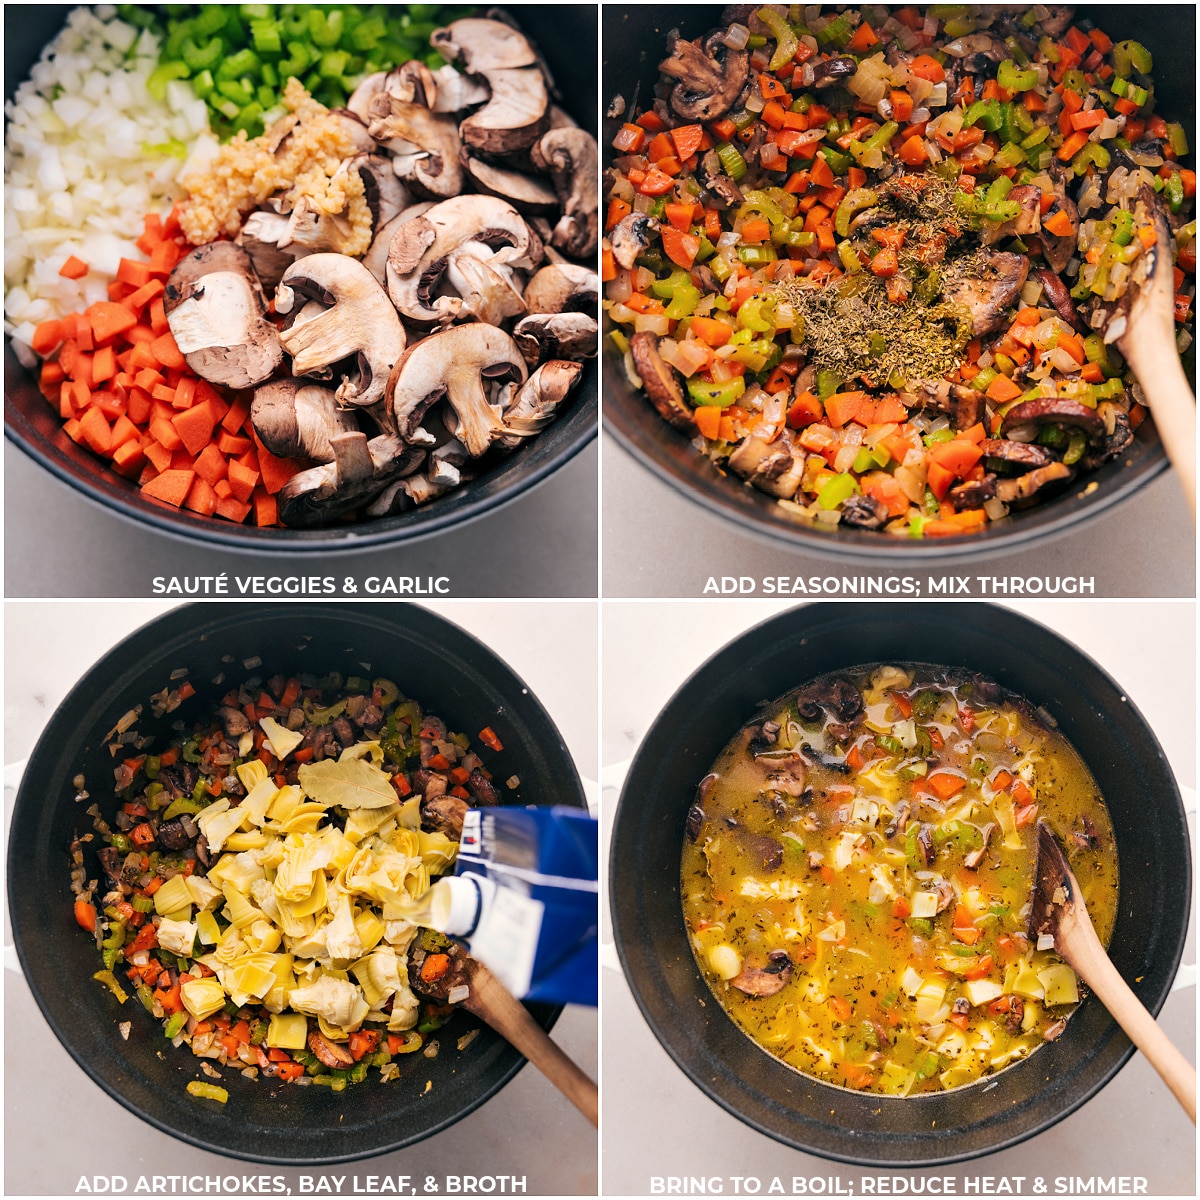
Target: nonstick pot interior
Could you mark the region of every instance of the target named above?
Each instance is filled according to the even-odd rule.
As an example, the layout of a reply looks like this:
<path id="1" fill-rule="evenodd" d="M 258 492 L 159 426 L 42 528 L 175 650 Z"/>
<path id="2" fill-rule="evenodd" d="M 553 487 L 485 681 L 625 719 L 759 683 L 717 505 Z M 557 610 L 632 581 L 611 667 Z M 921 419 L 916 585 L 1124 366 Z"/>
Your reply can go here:
<path id="1" fill-rule="evenodd" d="M 1089 997 L 1072 1017 L 1062 1038 L 986 1081 L 947 1093 L 897 1098 L 838 1089 L 797 1073 L 751 1042 L 727 1017 L 695 966 L 680 902 L 680 861 L 685 818 L 699 782 L 731 737 L 765 705 L 818 675 L 859 664 L 910 661 L 962 667 L 990 676 L 1048 711 L 1088 765 L 1110 809 L 1120 856 L 1120 904 L 1110 954 L 1117 967 L 1152 1013 L 1165 1001 L 1180 960 L 1190 906 L 1190 863 L 1187 829 L 1177 786 L 1160 747 L 1138 711 L 1100 667 L 1058 635 L 1008 610 L 980 604 L 919 605 L 893 604 L 811 605 L 786 612 L 748 631 L 700 667 L 664 708 L 638 750 L 621 796 L 612 836 L 610 893 L 616 946 L 637 1002 L 659 1041 L 698 1087 L 744 1122 L 792 1147 L 862 1165 L 917 1166 L 953 1162 L 1003 1148 L 1044 1129 L 1074 1110 L 1116 1074 L 1133 1049 L 1101 1004 Z"/>
<path id="2" fill-rule="evenodd" d="M 598 410 L 598 371 L 595 361 L 586 362 L 581 380 L 562 412 L 545 430 L 487 473 L 432 503 L 396 516 L 311 530 L 265 529 L 206 518 L 144 499 L 134 484 L 119 477 L 63 433 L 61 421 L 39 393 L 30 374 L 19 364 L 5 339 L 4 358 L 6 436 L 61 481 L 113 511 L 165 533 L 260 553 L 353 551 L 420 538 L 463 524 L 518 496 L 571 459 L 595 436 Z M 596 9 L 586 5 L 515 5 L 507 9 L 539 46 L 562 96 L 557 102 L 583 127 L 595 133 L 597 100 L 595 59 Z M 56 35 L 71 7 L 55 5 L 8 5 L 5 9 L 5 94 L 8 99 L 36 61 L 44 45 Z"/>
<path id="3" fill-rule="evenodd" d="M 476 1022 L 459 1012 L 441 1037 L 438 1057 L 400 1056 L 400 1078 L 385 1086 L 362 1084 L 337 1095 L 327 1088 L 284 1086 L 225 1072 L 228 1105 L 197 1101 L 184 1092 L 188 1080 L 204 1078 L 188 1049 L 165 1045 L 160 1027 L 132 997 L 123 1007 L 92 976 L 100 966 L 95 946 L 72 920 L 69 849 L 73 837 L 92 828 L 72 781 L 79 772 L 110 823 L 113 815 L 112 770 L 105 734 L 136 704 L 146 706 L 138 730 L 158 733 L 155 746 L 166 747 L 174 721 L 206 721 L 216 701 L 233 685 L 252 676 L 364 672 L 393 679 L 404 693 L 472 739 L 490 725 L 504 744 L 500 754 L 484 753 L 497 779 L 519 776 L 517 789 L 500 788 L 504 802 L 585 804 L 582 788 L 565 744 L 547 713 L 517 675 L 482 643 L 429 611 L 410 605 L 201 605 L 178 609 L 135 632 L 88 671 L 55 712 L 31 757 L 15 804 L 8 856 L 9 903 L 15 944 L 34 997 L 59 1039 L 90 1077 L 129 1110 L 166 1132 L 214 1152 L 276 1164 L 328 1163 L 377 1154 L 416 1142 L 464 1116 L 508 1082 L 525 1060 L 486 1026 L 463 1052 L 455 1043 Z M 185 666 L 197 694 L 158 722 L 149 717 L 149 696 L 167 686 L 170 673 Z M 560 1010 L 535 1005 L 535 1017 L 548 1029 Z M 88 878 L 100 874 L 94 853 L 88 857 Z M 122 1040 L 117 1024 L 131 1022 L 129 1041 Z M 242 667 L 256 657 L 262 666 Z"/>
<path id="4" fill-rule="evenodd" d="M 709 510 L 754 533 L 785 541 L 797 548 L 851 560 L 916 564 L 991 556 L 1065 531 L 1079 522 L 1106 512 L 1168 468 L 1156 430 L 1143 427 L 1128 452 L 1050 502 L 1016 513 L 969 536 L 921 540 L 892 538 L 850 528 L 823 529 L 791 519 L 769 495 L 747 486 L 736 474 L 725 474 L 693 449 L 687 438 L 667 425 L 641 393 L 631 388 L 619 359 L 606 353 L 603 366 L 605 425 L 628 451 L 657 476 Z M 719 6 L 606 5 L 603 17 L 603 94 L 606 104 L 617 94 L 646 107 L 658 78 L 657 65 L 665 55 L 666 33 L 673 28 L 692 39 L 719 24 Z M 1158 111 L 1182 122 L 1190 137 L 1195 125 L 1195 7 L 1175 5 L 1082 6 L 1076 10 L 1117 39 L 1135 37 L 1153 52 Z M 609 148 L 624 116 L 603 121 L 601 145 Z M 1194 379 L 1195 353 L 1190 349 L 1184 362 Z M 1083 484 L 1095 480 L 1099 487 L 1086 491 Z"/>

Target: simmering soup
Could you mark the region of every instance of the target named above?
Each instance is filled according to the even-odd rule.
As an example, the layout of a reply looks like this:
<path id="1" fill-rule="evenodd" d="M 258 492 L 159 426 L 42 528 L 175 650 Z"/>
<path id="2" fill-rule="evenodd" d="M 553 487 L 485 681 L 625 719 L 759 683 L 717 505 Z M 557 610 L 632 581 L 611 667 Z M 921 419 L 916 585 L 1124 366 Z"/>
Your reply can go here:
<path id="1" fill-rule="evenodd" d="M 832 1084 L 900 1096 L 957 1088 L 1003 1069 L 1059 1035 L 1081 998 L 1078 979 L 1053 951 L 1025 934 L 1039 819 L 1047 821 L 1061 840 L 1100 938 L 1107 944 L 1115 920 L 1118 885 L 1117 855 L 1109 816 L 1089 770 L 1043 712 L 989 680 L 957 670 L 914 664 L 867 666 L 821 678 L 782 698 L 736 735 L 701 783 L 688 819 L 682 862 L 683 911 L 699 968 L 728 1014 L 749 1037 L 790 1066 Z"/>

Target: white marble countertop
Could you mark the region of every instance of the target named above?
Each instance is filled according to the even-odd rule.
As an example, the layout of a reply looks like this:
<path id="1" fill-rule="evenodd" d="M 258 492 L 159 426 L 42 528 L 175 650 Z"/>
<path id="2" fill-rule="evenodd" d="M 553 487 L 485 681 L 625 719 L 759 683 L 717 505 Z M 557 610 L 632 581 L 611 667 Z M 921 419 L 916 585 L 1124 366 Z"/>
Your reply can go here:
<path id="1" fill-rule="evenodd" d="M 256 1167 L 194 1148 L 146 1125 L 102 1092 L 67 1055 L 40 1014 L 22 977 L 9 971 L 5 978 L 5 1187 L 5 1195 L 72 1195 L 81 1176 L 123 1174 L 132 1188 L 140 1174 L 226 1176 L 258 1173 Z M 298 1175 L 342 1174 L 347 1194 L 354 1176 L 409 1174 L 422 1180 L 428 1175 L 525 1176 L 525 1195 L 594 1195 L 598 1185 L 596 1132 L 539 1073 L 527 1065 L 500 1093 L 455 1126 L 404 1151 L 323 1170 L 268 1169 L 295 1188 Z M 596 607 L 594 603 L 444 602 L 436 611 L 488 643 L 529 685 L 556 722 L 582 776 L 596 778 Z M 58 703 L 92 663 L 123 637 L 171 606 L 149 602 L 9 602 L 5 606 L 5 756 L 9 763 L 27 756 Z M 596 1010 L 569 1006 L 551 1035 L 594 1079 L 598 1070 Z M 6 792 L 6 826 L 12 792 Z"/>
<path id="2" fill-rule="evenodd" d="M 896 1173 L 842 1166 L 787 1148 L 739 1122 L 698 1089 L 671 1061 L 643 1020 L 619 969 L 603 971 L 602 1002 L 605 1063 L 603 1178 L 606 1195 L 648 1195 L 656 1176 L 723 1180 L 725 1194 L 734 1194 L 730 1176 L 758 1176 L 765 1196 L 771 1178 L 780 1176 L 789 1192 L 793 1176 L 837 1181 L 860 1195 L 864 1176 L 896 1180 Z M 1033 1194 L 1033 1178 L 1145 1176 L 1150 1195 L 1195 1195 L 1195 1129 L 1143 1056 L 1137 1054 L 1111 1083 L 1080 1109 L 1050 1130 L 1013 1148 L 956 1166 L 900 1173 L 908 1180 L 953 1177 L 960 1195 L 968 1178 L 1024 1176 L 1024 1194 Z M 627 601 L 604 604 L 603 800 L 607 841 L 618 794 L 612 787 L 660 710 L 692 671 L 740 632 L 788 607 L 763 601 Z M 1122 686 L 1153 728 L 1181 785 L 1195 788 L 1195 677 L 1196 629 L 1195 604 L 1169 601 L 1118 602 L 1012 604 L 1013 608 L 1051 627 L 1097 660 Z M 1159 1020 L 1176 1045 L 1195 1060 L 1196 989 L 1184 987 L 1169 998 Z M 1195 962 L 1194 928 L 1183 961 Z"/>

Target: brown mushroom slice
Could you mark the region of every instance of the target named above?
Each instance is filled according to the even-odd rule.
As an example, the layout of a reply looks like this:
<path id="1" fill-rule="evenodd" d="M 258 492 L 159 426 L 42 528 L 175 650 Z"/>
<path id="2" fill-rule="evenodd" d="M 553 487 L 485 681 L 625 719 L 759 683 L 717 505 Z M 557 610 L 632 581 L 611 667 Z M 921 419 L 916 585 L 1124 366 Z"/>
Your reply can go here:
<path id="1" fill-rule="evenodd" d="M 1133 441 L 1134 434 L 1127 412 L 1117 404 L 1110 401 L 1101 401 L 1096 411 L 1105 424 L 1105 438 L 1097 450 L 1085 456 L 1082 465 L 1088 470 L 1094 470 L 1124 452 Z"/>
<path id="2" fill-rule="evenodd" d="M 347 1048 L 327 1038 L 319 1032 L 313 1031 L 308 1036 L 308 1045 L 311 1052 L 320 1062 L 331 1069 L 343 1070 L 355 1066 L 355 1059 Z"/>
<path id="3" fill-rule="evenodd" d="M 456 841 L 461 838 L 463 820 L 470 807 L 466 801 L 456 796 L 443 795 L 425 799 L 419 807 L 423 826 L 433 831 L 442 833 Z"/>
<path id="4" fill-rule="evenodd" d="M 966 868 L 972 870 L 978 869 L 986 855 L 990 839 L 997 826 L 995 822 L 989 822 L 981 830 L 983 841 L 982 846 L 967 853 L 964 857 L 963 863 Z"/>
<path id="5" fill-rule="evenodd" d="M 489 90 L 489 101 L 460 125 L 460 136 L 466 145 L 489 154 L 509 154 L 530 147 L 549 126 L 549 100 L 544 76 L 539 66 L 536 50 L 520 31 L 501 21 L 484 18 L 464 18 L 432 33 L 431 43 L 447 60 L 461 62 L 472 75 L 485 77 Z"/>
<path id="6" fill-rule="evenodd" d="M 980 444 L 987 466 L 995 470 L 1011 473 L 1024 473 L 1030 470 L 1045 466 L 1056 460 L 1046 448 L 1036 444 L 1003 439 L 985 439 Z"/>
<path id="7" fill-rule="evenodd" d="M 949 489 L 947 498 L 957 512 L 983 508 L 989 500 L 996 496 L 997 479 L 995 475 L 989 474 L 980 479 L 965 482 Z"/>
<path id="8" fill-rule="evenodd" d="M 752 435 L 745 438 L 728 459 L 729 467 L 756 488 L 782 499 L 792 499 L 798 490 L 804 470 L 805 453 L 783 438 L 771 443 L 765 438 Z"/>
<path id="9" fill-rule="evenodd" d="M 572 264 L 563 263 L 544 266 L 531 277 L 525 288 L 524 295 L 525 306 L 530 313 L 557 313 L 567 311 L 579 311 L 594 314 L 598 303 L 599 277 L 592 269 Z"/>
<path id="10" fill-rule="evenodd" d="M 1060 213 L 1067 215 L 1070 230 L 1065 234 L 1057 235 L 1048 231 L 1043 219 L 1040 235 L 1044 256 L 1051 269 L 1060 276 L 1065 270 L 1071 258 L 1075 254 L 1080 223 L 1078 209 L 1074 202 L 1064 194 L 1058 196 L 1046 216 L 1046 220 Z"/>
<path id="11" fill-rule="evenodd" d="M 526 304 L 509 268 L 497 262 L 481 243 L 471 243 L 447 257 L 446 279 L 457 291 L 462 301 L 461 315 L 468 315 L 485 324 L 499 325 L 512 316 L 526 311 Z"/>
<path id="12" fill-rule="evenodd" d="M 989 254 L 981 269 L 948 282 L 943 289 L 945 300 L 968 313 L 972 324 L 972 334 L 976 336 L 993 331 L 1003 323 L 1006 310 L 1015 303 L 1028 276 L 1029 262 L 1025 256 L 1008 251 Z"/>
<path id="13" fill-rule="evenodd" d="M 1069 290 L 1057 273 L 1049 268 L 1040 268 L 1035 271 L 1035 276 L 1042 285 L 1045 294 L 1061 318 L 1080 332 L 1090 333 L 1071 298 Z"/>
<path id="14" fill-rule="evenodd" d="M 658 336 L 651 332 L 644 331 L 633 334 L 630 340 L 630 351 L 635 370 L 642 381 L 647 397 L 665 420 L 674 427 L 690 435 L 697 432 L 692 411 L 685 401 L 683 391 L 673 368 L 663 360 L 658 350 Z"/>
<path id="15" fill-rule="evenodd" d="M 293 357 L 292 374 L 302 375 L 351 360 L 354 365 L 343 373 L 335 392 L 339 403 L 363 408 L 382 399 L 389 373 L 405 349 L 407 336 L 386 293 L 359 260 L 336 254 L 314 254 L 297 261 L 285 273 L 276 293 L 276 312 L 291 313 L 297 294 L 330 306 L 314 319 L 295 323 L 280 335 L 283 346 Z"/>
<path id="16" fill-rule="evenodd" d="M 524 381 L 527 376 L 525 361 L 512 337 L 499 328 L 474 323 L 457 326 L 435 333 L 412 346 L 396 364 L 387 383 L 387 402 L 399 435 L 408 441 L 430 407 L 440 399 L 447 399 L 458 419 L 456 435 L 471 457 L 477 457 L 507 431 L 498 411 L 489 403 L 483 379 L 496 380 L 506 375 Z"/>
<path id="17" fill-rule="evenodd" d="M 579 360 L 596 356 L 598 345 L 598 322 L 591 314 L 577 312 L 553 314 L 532 314 L 521 319 L 514 328 L 513 337 L 530 367 L 555 359 Z"/>
<path id="18" fill-rule="evenodd" d="M 657 220 L 645 214 L 631 213 L 625 217 L 614 227 L 610 236 L 610 241 L 616 263 L 627 270 L 633 269 L 638 256 L 650 247 L 649 235 L 660 227 Z"/>
<path id="19" fill-rule="evenodd" d="M 1045 485 L 1070 479 L 1073 474 L 1071 468 L 1060 462 L 1054 462 L 1045 467 L 1039 468 L 1017 478 L 997 481 L 997 497 L 1006 504 L 1030 499 Z"/>
<path id="20" fill-rule="evenodd" d="M 395 435 L 385 434 L 369 440 L 363 432 L 347 432 L 329 439 L 333 457 L 330 462 L 298 473 L 277 494 L 280 521 L 289 527 L 307 528 L 320 526 L 364 506 L 381 492 L 390 482 L 412 470 L 423 460 L 425 452 L 418 447 L 406 447 Z"/>
<path id="21" fill-rule="evenodd" d="M 371 135 L 393 155 L 393 172 L 423 195 L 436 199 L 458 196 L 462 189 L 462 170 L 459 162 L 461 146 L 457 125 L 453 117 L 435 113 L 420 104 L 400 99 L 382 90 L 371 99 L 369 109 L 369 128 Z"/>
<path id="22" fill-rule="evenodd" d="M 303 384 L 293 378 L 268 383 L 256 389 L 251 407 L 251 421 L 258 436 L 270 452 L 284 458 L 306 458 L 325 463 L 333 461 L 332 438 L 340 434 L 357 431 L 359 427 L 353 413 L 339 408 L 334 391 L 316 384 Z"/>
<path id="23" fill-rule="evenodd" d="M 489 70 L 483 73 L 487 79 L 491 95 L 487 104 L 462 122 L 459 129 L 460 136 L 465 145 L 486 153 L 504 155 L 527 149 L 545 132 L 549 124 L 549 100 L 543 75 L 539 68 L 524 68 L 513 70 Z"/>
<path id="24" fill-rule="evenodd" d="M 670 107 L 683 119 L 705 122 L 718 119 L 730 109 L 746 85 L 749 74 L 749 58 L 746 50 L 734 50 L 725 45 L 725 30 L 716 30 L 707 35 L 700 46 L 676 35 L 668 44 L 669 57 L 658 66 L 661 72 L 680 81 L 671 89 Z"/>
<path id="25" fill-rule="evenodd" d="M 432 107 L 438 113 L 457 113 L 484 103 L 488 100 L 490 93 L 484 80 L 457 70 L 448 63 L 432 73 L 437 86 L 437 97 Z"/>
<path id="26" fill-rule="evenodd" d="M 389 247 L 387 269 L 388 293 L 396 309 L 405 317 L 416 322 L 448 324 L 460 317 L 464 305 L 461 297 L 435 294 L 446 271 L 450 255 L 470 242 L 478 242 L 494 251 L 495 265 L 525 270 L 534 268 L 541 255 L 541 243 L 517 211 L 507 203 L 491 196 L 465 195 L 436 204 L 419 217 L 399 224 Z"/>
<path id="27" fill-rule="evenodd" d="M 1018 404 L 1006 413 L 1001 424 L 1001 433 L 1006 438 L 1022 442 L 1032 442 L 1046 425 L 1060 425 L 1076 428 L 1084 432 L 1091 443 L 1100 444 L 1106 433 L 1104 420 L 1092 409 L 1069 397 L 1035 399 Z"/>
<path id="28" fill-rule="evenodd" d="M 597 147 L 595 139 L 584 130 L 572 126 L 550 130 L 533 145 L 531 155 L 534 165 L 550 174 L 557 192 L 563 214 L 553 230 L 552 244 L 563 253 L 575 258 L 586 258 L 594 253 L 598 235 Z"/>
<path id="29" fill-rule="evenodd" d="M 769 956 L 766 968 L 745 967 L 730 981 L 731 985 L 751 998 L 763 998 L 775 995 L 789 983 L 793 972 L 793 965 L 786 951 L 776 949 Z"/>
<path id="30" fill-rule="evenodd" d="M 261 210 L 252 213 L 247 217 L 236 241 L 249 255 L 255 271 L 263 288 L 273 292 L 286 270 L 298 256 L 308 252 L 298 244 L 284 246 L 288 236 L 289 218 L 281 214 Z"/>
<path id="31" fill-rule="evenodd" d="M 505 449 L 513 449 L 525 439 L 542 431 L 553 419 L 559 406 L 579 380 L 583 368 L 579 362 L 552 360 L 537 368 L 517 393 L 513 405 L 504 412 L 503 421 L 509 433 L 497 440 L 497 445 Z"/>
<path id="32" fill-rule="evenodd" d="M 362 78 L 348 99 L 346 108 L 369 128 L 370 122 L 370 104 L 374 97 L 384 91 L 388 72 L 378 71 Z"/>
<path id="33" fill-rule="evenodd" d="M 851 527 L 873 530 L 881 529 L 887 519 L 887 509 L 882 503 L 864 494 L 850 496 L 842 504 L 840 510 L 841 524 Z"/>
<path id="34" fill-rule="evenodd" d="M 479 192 L 503 199 L 523 214 L 544 214 L 557 212 L 559 204 L 558 195 L 554 188 L 538 177 L 498 166 L 464 153 L 462 157 L 462 167 Z"/>
<path id="35" fill-rule="evenodd" d="M 183 258 L 170 274 L 164 294 L 164 310 L 171 333 L 190 368 L 203 379 L 235 388 L 250 388 L 267 379 L 282 362 L 284 349 L 274 325 L 266 319 L 266 303 L 250 257 L 246 250 L 226 240 L 200 247 Z"/>
<path id="36" fill-rule="evenodd" d="M 406 221 L 414 219 L 432 207 L 432 202 L 425 201 L 408 207 L 395 217 L 377 230 L 370 247 L 361 260 L 382 288 L 387 288 L 386 267 L 391 240 L 399 226 Z"/>

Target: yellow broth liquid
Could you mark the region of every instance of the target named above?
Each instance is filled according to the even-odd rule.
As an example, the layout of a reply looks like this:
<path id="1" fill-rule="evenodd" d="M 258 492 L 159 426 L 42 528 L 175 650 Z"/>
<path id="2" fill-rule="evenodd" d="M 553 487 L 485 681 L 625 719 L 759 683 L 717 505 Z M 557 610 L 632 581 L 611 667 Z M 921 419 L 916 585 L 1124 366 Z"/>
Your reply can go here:
<path id="1" fill-rule="evenodd" d="M 1078 1001 L 1078 980 L 1050 949 L 1039 949 L 1025 937 L 1039 818 L 1048 822 L 1063 845 L 1100 938 L 1107 945 L 1117 912 L 1118 866 L 1111 821 L 1093 778 L 1065 738 L 1041 724 L 1027 704 L 989 690 L 975 678 L 934 667 L 910 665 L 839 672 L 863 697 L 863 715 L 842 721 L 826 707 L 813 722 L 800 720 L 794 693 L 764 711 L 780 728 L 774 745 L 751 741 L 763 722 L 743 728 L 716 761 L 711 784 L 702 785 L 681 859 L 684 917 L 699 967 L 727 1013 L 749 1037 L 789 1066 L 833 1084 L 895 1096 L 961 1087 L 1007 1067 L 1059 1034 Z M 796 754 L 803 756 L 803 784 L 797 784 Z M 821 763 L 844 760 L 849 773 Z"/>

